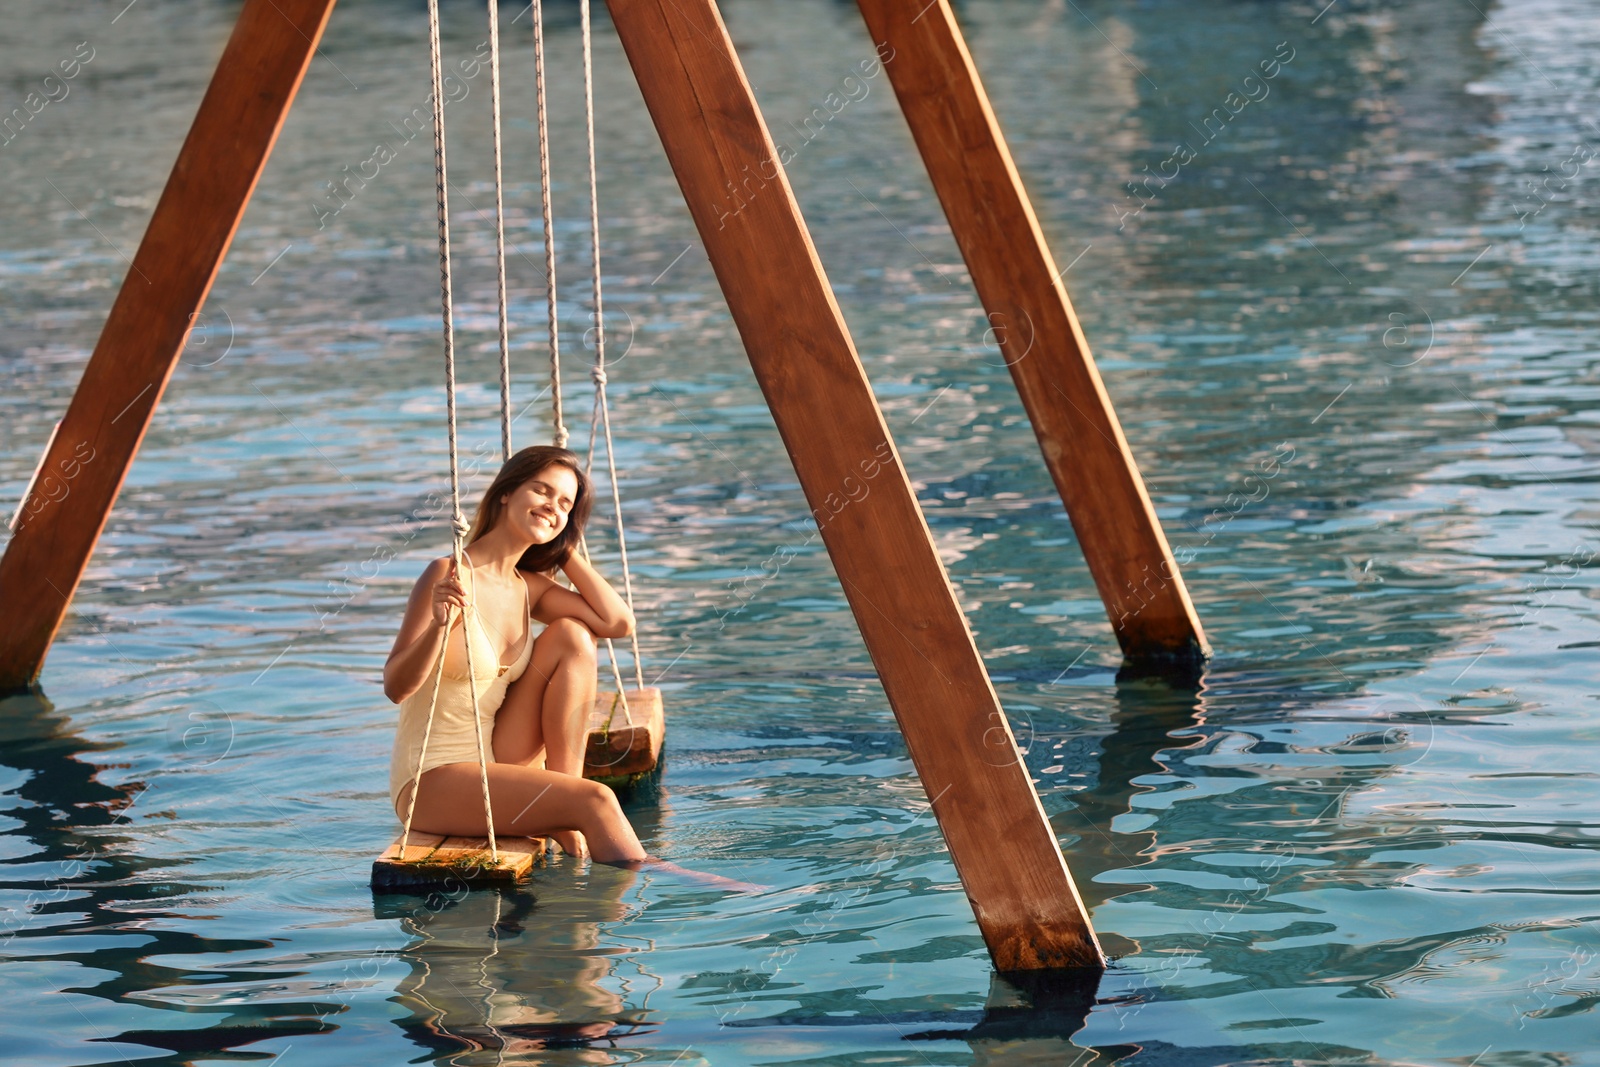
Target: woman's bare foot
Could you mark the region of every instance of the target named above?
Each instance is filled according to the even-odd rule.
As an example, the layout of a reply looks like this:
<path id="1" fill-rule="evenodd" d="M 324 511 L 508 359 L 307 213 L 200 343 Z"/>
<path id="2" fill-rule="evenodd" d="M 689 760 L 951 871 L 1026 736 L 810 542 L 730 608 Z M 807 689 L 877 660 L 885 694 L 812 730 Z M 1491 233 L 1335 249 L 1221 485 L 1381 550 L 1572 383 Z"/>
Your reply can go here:
<path id="1" fill-rule="evenodd" d="M 710 873 L 692 870 L 649 855 L 642 861 L 617 861 L 613 865 L 626 867 L 636 870 L 647 870 L 680 876 L 689 881 L 735 893 L 754 893 L 770 891 L 773 887 L 745 882 Z"/>

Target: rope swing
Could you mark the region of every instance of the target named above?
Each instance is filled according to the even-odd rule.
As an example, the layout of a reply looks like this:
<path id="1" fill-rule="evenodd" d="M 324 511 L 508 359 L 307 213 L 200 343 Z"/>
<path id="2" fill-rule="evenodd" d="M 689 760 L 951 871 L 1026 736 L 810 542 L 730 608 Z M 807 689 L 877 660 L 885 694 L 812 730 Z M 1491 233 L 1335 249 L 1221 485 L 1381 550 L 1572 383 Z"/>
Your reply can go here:
<path id="1" fill-rule="evenodd" d="M 509 460 L 512 453 L 511 438 L 510 363 L 509 322 L 505 249 L 502 164 L 499 25 L 498 16 L 498 0 L 487 0 L 490 42 L 490 85 L 494 174 L 498 313 L 500 363 L 502 462 Z"/>
<path id="2" fill-rule="evenodd" d="M 585 469 L 586 477 L 592 471 L 596 443 L 603 432 L 626 604 L 632 612 L 634 605 L 606 390 L 605 351 L 597 178 L 590 1 L 581 0 L 580 6 L 590 214 L 591 274 L 595 355 L 590 375 L 596 389 Z M 537 124 L 542 186 L 541 206 L 546 258 L 554 444 L 565 448 L 569 435 L 563 416 L 556 306 L 554 222 L 550 193 L 549 138 L 544 76 L 542 0 L 533 0 Z M 613 640 L 604 638 L 625 721 L 631 726 L 634 721 Z M 636 683 L 640 690 L 645 689 L 637 629 L 630 637 Z M 586 538 L 577 546 L 587 562 L 589 558 Z"/>
<path id="3" fill-rule="evenodd" d="M 554 431 L 553 445 L 565 448 L 570 437 L 564 421 L 559 359 L 559 342 L 555 252 L 548 139 L 542 7 L 542 0 L 532 0 L 533 20 L 536 114 L 537 124 L 543 230 L 545 251 L 549 358 Z"/>
<path id="4" fill-rule="evenodd" d="M 595 354 L 591 375 L 595 388 L 595 400 L 591 422 L 586 474 L 592 469 L 597 432 L 596 422 L 602 427 L 606 444 L 606 456 L 626 603 L 632 613 L 634 604 L 606 389 L 605 348 L 596 154 L 596 128 L 593 99 L 593 72 L 590 0 L 580 0 L 590 211 L 590 223 Z M 626 720 L 631 725 L 633 721 L 612 642 L 608 637 L 607 643 Z M 642 659 L 636 628 L 630 638 L 637 687 L 643 691 Z"/>
<path id="5" fill-rule="evenodd" d="M 472 566 L 465 542 L 471 528 L 462 511 L 457 426 L 452 276 L 439 0 L 428 0 L 429 30 L 442 327 L 453 541 L 452 555 L 457 575 Z M 587 142 L 595 358 L 590 374 L 596 391 L 584 474 L 592 471 L 596 444 L 603 435 L 626 601 L 631 612 L 633 599 L 606 387 L 604 313 L 601 268 L 590 2 L 581 0 L 584 95 Z M 542 0 L 532 0 L 536 111 L 545 261 L 553 444 L 565 448 L 570 435 L 564 419 L 560 364 L 556 270 L 546 90 Z M 490 55 L 490 89 L 494 175 L 500 381 L 500 433 L 503 458 L 511 457 L 510 334 L 505 246 L 500 74 L 500 37 L 496 0 L 488 0 Z M 490 853 L 496 865 L 500 860 L 488 783 L 488 756 L 483 733 L 468 616 L 476 610 L 472 597 L 458 613 L 465 647 Z M 447 609 L 446 636 L 436 662 L 431 700 L 400 844 L 400 858 L 406 857 L 421 776 L 436 716 L 450 634 L 458 610 Z M 623 712 L 630 727 L 634 723 L 615 647 L 609 637 L 605 641 Z M 637 631 L 632 636 L 633 665 L 638 689 L 645 690 Z M 580 539 L 577 549 L 588 561 L 587 543 Z"/>
<path id="6" fill-rule="evenodd" d="M 434 134 L 434 150 L 439 247 L 442 322 L 450 480 L 452 499 L 453 554 L 456 573 L 461 573 L 465 557 L 465 539 L 470 529 L 461 508 L 456 411 L 451 262 L 449 235 L 446 149 L 443 106 L 442 71 L 438 0 L 428 0 Z M 487 762 L 478 701 L 477 678 L 473 662 L 471 637 L 467 630 L 467 611 L 471 603 L 460 612 L 481 778 L 489 846 L 494 863 L 499 860 L 487 772 Z M 436 714 L 454 608 L 446 608 L 445 636 L 435 669 L 435 682 L 418 763 L 418 775 L 414 778 L 401 841 L 402 859 L 409 839 L 420 783 L 420 769 L 425 763 L 426 752 Z"/>

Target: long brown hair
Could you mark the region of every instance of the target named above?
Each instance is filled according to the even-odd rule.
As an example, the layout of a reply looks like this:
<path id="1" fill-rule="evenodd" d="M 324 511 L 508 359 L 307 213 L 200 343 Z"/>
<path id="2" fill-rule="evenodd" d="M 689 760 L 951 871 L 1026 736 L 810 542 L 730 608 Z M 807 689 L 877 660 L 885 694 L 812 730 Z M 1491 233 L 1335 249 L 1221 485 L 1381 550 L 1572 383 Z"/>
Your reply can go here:
<path id="1" fill-rule="evenodd" d="M 552 573 L 566 562 L 582 537 L 593 507 L 592 483 L 582 470 L 578 456 L 568 449 L 547 445 L 537 445 L 522 449 L 507 460 L 482 497 L 473 520 L 467 539 L 469 545 L 495 527 L 504 509 L 503 498 L 552 465 L 564 466 L 573 472 L 577 486 L 576 495 L 565 525 L 559 534 L 549 542 L 532 545 L 517 562 L 518 569 L 538 573 Z"/>

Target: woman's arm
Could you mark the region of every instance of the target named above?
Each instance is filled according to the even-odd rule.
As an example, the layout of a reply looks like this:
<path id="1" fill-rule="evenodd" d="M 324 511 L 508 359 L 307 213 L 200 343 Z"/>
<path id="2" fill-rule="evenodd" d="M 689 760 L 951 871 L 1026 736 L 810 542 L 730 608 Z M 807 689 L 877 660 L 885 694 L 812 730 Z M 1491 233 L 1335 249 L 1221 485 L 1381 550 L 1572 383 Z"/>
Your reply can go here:
<path id="1" fill-rule="evenodd" d="M 459 613 L 465 604 L 465 594 L 454 571 L 454 560 L 442 557 L 431 562 L 419 578 L 411 593 L 399 633 L 385 665 L 383 675 L 385 695 L 394 703 L 400 703 L 417 691 L 432 672 L 452 611 Z"/>
<path id="2" fill-rule="evenodd" d="M 544 575 L 529 576 L 537 582 L 531 591 L 533 616 L 538 621 L 548 623 L 562 617 L 572 617 L 584 623 L 597 637 L 608 638 L 626 637 L 634 631 L 635 618 L 623 600 L 589 562 L 574 552 L 563 566 L 564 571 L 574 584 L 576 590 L 568 590 Z"/>

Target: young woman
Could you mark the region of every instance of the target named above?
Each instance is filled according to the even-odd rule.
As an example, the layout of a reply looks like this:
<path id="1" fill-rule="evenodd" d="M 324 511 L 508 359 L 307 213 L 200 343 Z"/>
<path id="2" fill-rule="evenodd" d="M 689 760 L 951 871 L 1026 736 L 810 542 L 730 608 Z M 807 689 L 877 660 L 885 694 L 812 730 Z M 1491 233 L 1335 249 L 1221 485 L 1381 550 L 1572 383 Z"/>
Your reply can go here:
<path id="1" fill-rule="evenodd" d="M 445 835 L 483 836 L 487 830 L 465 644 L 469 634 L 492 807 L 497 834 L 554 838 L 565 851 L 611 864 L 648 859 L 610 788 L 582 777 L 588 713 L 596 687 L 595 637 L 624 637 L 635 627 L 631 612 L 610 585 L 575 551 L 592 508 L 592 492 L 575 454 L 563 448 L 535 445 L 508 460 L 482 497 L 468 537 L 464 574 L 449 556 L 430 562 L 411 593 L 402 626 L 384 668 L 384 694 L 402 706 L 391 765 L 391 798 L 402 821 L 415 789 L 414 830 Z M 439 692 L 425 762 L 418 766 L 436 684 Z M 576 587 L 569 591 L 549 577 L 559 567 Z M 533 620 L 547 625 L 535 636 Z"/>

